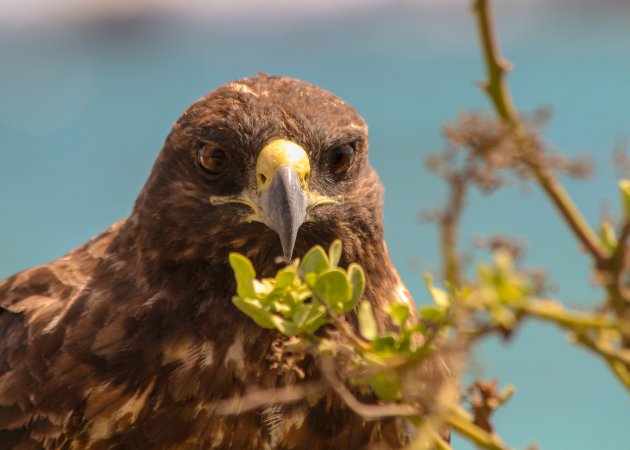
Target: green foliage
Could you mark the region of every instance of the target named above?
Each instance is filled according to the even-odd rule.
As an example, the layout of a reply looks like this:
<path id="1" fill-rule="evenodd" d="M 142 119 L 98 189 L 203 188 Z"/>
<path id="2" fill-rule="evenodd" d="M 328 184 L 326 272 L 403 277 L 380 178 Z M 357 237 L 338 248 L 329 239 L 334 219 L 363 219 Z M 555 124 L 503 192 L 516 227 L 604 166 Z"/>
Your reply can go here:
<path id="1" fill-rule="evenodd" d="M 620 180 L 619 185 L 621 196 L 622 202 L 621 200 L 623 211 L 625 221 L 630 221 L 630 180 Z"/>
<path id="2" fill-rule="evenodd" d="M 321 246 L 314 247 L 305 255 L 302 261 L 296 260 L 286 267 L 279 270 L 274 278 L 257 280 L 255 271 L 250 261 L 242 255 L 235 253 L 230 254 L 229 260 L 237 280 L 237 295 L 233 299 L 234 304 L 260 326 L 269 329 L 275 329 L 287 336 L 303 334 L 312 335 L 323 325 L 330 322 L 329 311 L 335 314 L 343 314 L 355 308 L 365 290 L 365 278 L 362 268 L 352 263 L 347 271 L 337 267 L 341 254 L 341 241 L 334 241 L 327 255 Z"/>
<path id="3" fill-rule="evenodd" d="M 358 312 L 358 319 L 359 329 L 362 336 L 369 341 L 375 340 L 378 334 L 377 324 L 373 314 L 372 309 L 369 303 L 365 302 L 360 304 Z"/>
<path id="4" fill-rule="evenodd" d="M 338 267 L 342 252 L 341 241 L 334 241 L 327 254 L 322 247 L 317 246 L 308 251 L 302 260 L 296 259 L 286 267 L 278 271 L 275 278 L 257 280 L 252 264 L 246 257 L 234 253 L 230 255 L 230 260 L 237 282 L 237 295 L 233 299 L 234 304 L 260 326 L 269 329 L 275 329 L 288 337 L 298 336 L 317 343 L 320 351 L 334 355 L 340 352 L 338 343 L 314 334 L 325 324 L 345 325 L 341 329 L 351 336 L 355 348 L 352 383 L 369 385 L 374 393 L 383 400 L 402 400 L 404 379 L 410 363 L 421 360 L 435 350 L 432 339 L 446 324 L 451 305 L 450 295 L 435 286 L 427 278 L 429 291 L 435 300 L 435 305 L 422 308 L 419 315 L 410 305 L 397 301 L 390 302 L 385 311 L 396 328 L 383 331 L 379 327 L 370 303 L 360 301 L 365 288 L 365 277 L 363 269 L 356 264 L 350 264 L 347 270 Z M 353 335 L 346 322 L 340 322 L 340 316 L 351 311 L 356 311 L 358 322 L 358 335 Z"/>
<path id="5" fill-rule="evenodd" d="M 494 256 L 494 265 L 484 263 L 478 264 L 477 273 L 478 283 L 473 294 L 469 296 L 463 296 L 462 300 L 467 301 L 469 306 L 487 312 L 493 322 L 507 329 L 513 328 L 517 322 L 516 312 L 522 309 L 527 303 L 535 292 L 534 288 L 527 278 L 515 270 L 511 255 L 504 251 L 497 251 Z"/>

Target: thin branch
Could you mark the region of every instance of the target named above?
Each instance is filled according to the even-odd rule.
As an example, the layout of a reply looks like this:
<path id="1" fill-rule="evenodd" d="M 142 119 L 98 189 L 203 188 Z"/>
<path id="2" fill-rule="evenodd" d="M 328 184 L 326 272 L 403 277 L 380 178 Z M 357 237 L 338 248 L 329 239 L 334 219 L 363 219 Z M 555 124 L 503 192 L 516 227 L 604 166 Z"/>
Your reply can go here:
<path id="1" fill-rule="evenodd" d="M 466 412 L 461 407 L 457 407 L 447 415 L 447 422 L 451 429 L 483 449 L 492 450 L 510 450 L 495 433 L 490 433 L 473 423 Z"/>
<path id="2" fill-rule="evenodd" d="M 609 275 L 606 285 L 610 305 L 619 317 L 623 319 L 627 318 L 630 319 L 627 312 L 630 308 L 630 302 L 624 292 L 623 283 L 623 275 L 628 249 L 628 240 L 630 237 L 630 223 L 625 222 L 622 228 L 615 250 L 610 257 L 604 270 L 607 270 Z M 624 346 L 630 347 L 630 336 L 623 335 Z"/>
<path id="3" fill-rule="evenodd" d="M 288 386 L 266 389 L 258 389 L 249 391 L 243 395 L 211 403 L 204 408 L 213 415 L 238 415 L 267 405 L 292 403 L 303 399 L 312 395 L 321 393 L 330 388 L 329 384 L 324 380 L 320 379 L 314 381 Z"/>
<path id="4" fill-rule="evenodd" d="M 488 81 L 483 86 L 500 118 L 508 124 L 516 143 L 523 148 L 528 148 L 532 146 L 532 141 L 519 117 L 513 104 L 508 86 L 505 80 L 505 75 L 510 66 L 501 55 L 496 34 L 492 12 L 489 5 L 489 0 L 474 0 L 473 10 L 476 16 L 478 29 L 488 77 Z M 538 182 L 542 189 L 549 197 L 579 241 L 594 259 L 598 267 L 605 263 L 607 256 L 596 235 L 582 216 L 573 202 L 560 183 L 556 180 L 551 171 L 538 161 L 528 160 L 527 164 L 532 174 Z"/>
<path id="5" fill-rule="evenodd" d="M 525 305 L 523 309 L 528 314 L 544 320 L 547 320 L 570 331 L 575 331 L 580 328 L 619 329 L 619 322 L 610 319 L 599 313 L 590 313 L 568 310 L 555 301 L 549 300 L 532 300 Z"/>
<path id="6" fill-rule="evenodd" d="M 630 371 L 628 368 L 628 366 L 616 361 L 607 360 L 608 365 L 612 371 L 617 377 L 625 386 L 627 390 L 630 390 Z"/>
<path id="7" fill-rule="evenodd" d="M 452 450 L 452 448 L 448 442 L 438 433 L 434 431 L 432 433 L 433 438 L 435 442 L 435 450 Z"/>
<path id="8" fill-rule="evenodd" d="M 488 79 L 486 83 L 482 84 L 482 88 L 486 91 L 495 107 L 499 116 L 506 122 L 516 127 L 519 123 L 519 119 L 513 104 L 509 90 L 505 80 L 505 75 L 511 68 L 510 64 L 501 54 L 495 32 L 494 18 L 492 12 L 489 7 L 489 0 L 476 0 L 473 6 L 473 10 L 476 16 L 478 29 L 485 61 Z"/>
<path id="9" fill-rule="evenodd" d="M 461 277 L 460 257 L 457 252 L 457 244 L 459 224 L 463 209 L 467 186 L 466 177 L 462 176 L 454 175 L 450 184 L 450 197 L 440 219 L 441 225 L 441 241 L 443 260 L 444 265 L 443 269 L 445 280 L 454 288 L 460 287 Z"/>
<path id="10" fill-rule="evenodd" d="M 630 223 L 626 222 L 623 226 L 619 237 L 617 242 L 617 246 L 614 252 L 610 257 L 610 262 L 613 267 L 621 268 L 627 254 L 628 249 L 627 242 L 630 235 Z"/>
<path id="11" fill-rule="evenodd" d="M 613 373 L 625 387 L 630 392 L 630 373 L 629 369 L 630 365 L 630 358 L 622 356 L 614 349 L 604 345 L 583 333 L 576 333 L 576 342 L 592 352 L 601 358 L 606 362 Z"/>
<path id="12" fill-rule="evenodd" d="M 333 322 L 335 326 L 355 347 L 358 351 L 362 352 L 369 349 L 369 344 L 356 335 L 348 323 L 341 319 L 340 316 L 333 312 L 326 301 L 313 290 L 313 298 L 324 307 L 329 317 Z"/>
<path id="13" fill-rule="evenodd" d="M 342 380 L 337 375 L 335 371 L 334 364 L 328 359 L 322 359 L 320 366 L 322 374 L 334 391 L 339 395 L 346 405 L 352 409 L 357 414 L 367 420 L 377 420 L 392 417 L 420 416 L 420 410 L 413 406 L 406 404 L 396 404 L 392 403 L 373 405 L 363 403 L 358 400 L 346 386 Z"/>

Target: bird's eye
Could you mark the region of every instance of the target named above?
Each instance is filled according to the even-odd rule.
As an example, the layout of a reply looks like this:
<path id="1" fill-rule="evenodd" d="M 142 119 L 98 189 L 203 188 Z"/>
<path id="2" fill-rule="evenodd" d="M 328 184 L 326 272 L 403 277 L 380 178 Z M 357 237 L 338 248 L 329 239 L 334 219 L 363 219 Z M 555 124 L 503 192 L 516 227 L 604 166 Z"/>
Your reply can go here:
<path id="1" fill-rule="evenodd" d="M 329 165 L 330 169 L 334 174 L 339 175 L 346 173 L 351 168 L 355 158 L 355 151 L 352 145 L 348 144 L 344 144 L 331 150 L 329 156 Z"/>
<path id="2" fill-rule="evenodd" d="M 198 149 L 198 160 L 201 165 L 210 175 L 217 176 L 223 173 L 227 166 L 227 156 L 225 151 L 218 147 L 210 145 L 204 145 Z"/>

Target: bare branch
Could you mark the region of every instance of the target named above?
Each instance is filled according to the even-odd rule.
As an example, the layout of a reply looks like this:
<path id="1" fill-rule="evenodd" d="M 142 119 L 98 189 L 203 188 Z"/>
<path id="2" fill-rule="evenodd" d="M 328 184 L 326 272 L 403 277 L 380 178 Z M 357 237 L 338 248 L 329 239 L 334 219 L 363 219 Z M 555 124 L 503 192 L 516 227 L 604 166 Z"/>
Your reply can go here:
<path id="1" fill-rule="evenodd" d="M 320 368 L 324 377 L 328 382 L 334 391 L 339 395 L 346 405 L 350 407 L 353 411 L 367 420 L 376 420 L 391 417 L 419 416 L 422 412 L 417 408 L 407 404 L 396 404 L 392 403 L 372 405 L 363 403 L 358 400 L 346 386 L 342 380 L 336 374 L 333 361 L 327 359 L 321 359 Z"/>
<path id="2" fill-rule="evenodd" d="M 267 405 L 292 403 L 313 395 L 321 393 L 330 388 L 329 384 L 324 380 L 320 379 L 314 381 L 293 385 L 268 389 L 255 389 L 248 392 L 241 396 L 215 402 L 208 405 L 205 409 L 212 415 L 238 415 Z"/>
<path id="3" fill-rule="evenodd" d="M 481 448 L 489 450 L 509 450 L 509 447 L 505 446 L 499 437 L 495 433 L 489 432 L 474 424 L 466 412 L 460 408 L 456 408 L 448 414 L 447 419 L 448 425 L 456 432 L 474 443 Z"/>

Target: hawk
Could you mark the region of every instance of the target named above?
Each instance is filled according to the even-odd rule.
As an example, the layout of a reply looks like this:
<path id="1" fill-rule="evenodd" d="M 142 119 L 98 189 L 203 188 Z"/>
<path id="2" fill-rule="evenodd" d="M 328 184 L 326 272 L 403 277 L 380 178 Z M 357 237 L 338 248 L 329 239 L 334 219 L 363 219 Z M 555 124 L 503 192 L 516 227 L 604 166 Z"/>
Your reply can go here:
<path id="1" fill-rule="evenodd" d="M 327 91 L 299 80 L 262 74 L 223 85 L 192 105 L 175 123 L 130 214 L 88 242 L 51 263 L 18 273 L 0 283 L 0 449 L 329 449 L 400 448 L 409 439 L 402 419 L 364 421 L 330 392 L 290 404 L 270 406 L 232 416 L 213 415 L 211 404 L 243 394 L 247 389 L 280 387 L 299 382 L 294 374 L 270 365 L 268 355 L 277 333 L 259 327 L 232 304 L 236 284 L 228 262 L 229 252 L 239 252 L 251 259 L 260 277 L 273 276 L 279 267 L 277 256 L 298 257 L 317 244 L 327 247 L 337 238 L 343 241 L 342 267 L 357 261 L 365 270 L 368 280 L 363 300 L 370 302 L 381 327 L 388 327 L 385 307 L 389 301 L 411 301 L 390 260 L 383 235 L 382 186 L 368 160 L 367 124 L 352 107 Z M 306 377 L 313 377 L 318 368 L 306 367 Z"/>

